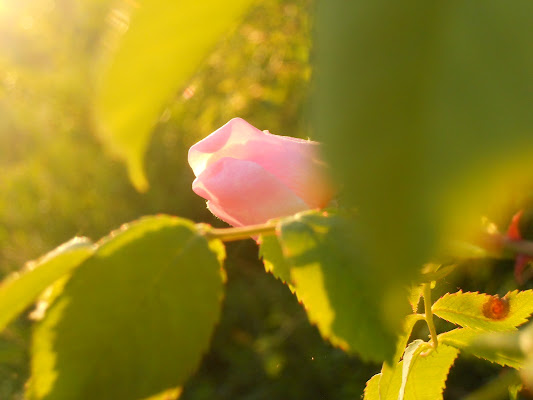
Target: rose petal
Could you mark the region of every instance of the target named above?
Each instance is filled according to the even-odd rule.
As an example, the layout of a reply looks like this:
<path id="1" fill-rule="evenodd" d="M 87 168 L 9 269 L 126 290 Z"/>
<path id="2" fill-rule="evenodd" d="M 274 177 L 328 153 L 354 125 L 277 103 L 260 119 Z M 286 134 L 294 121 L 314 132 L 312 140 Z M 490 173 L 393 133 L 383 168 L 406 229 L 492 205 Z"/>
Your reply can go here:
<path id="1" fill-rule="evenodd" d="M 195 144 L 189 149 L 188 156 L 188 161 L 196 177 L 198 177 L 206 168 L 210 164 L 212 164 L 219 159 L 230 155 L 227 150 L 234 145 L 243 144 L 255 135 L 261 134 L 261 131 L 254 127 L 244 120 L 240 118 L 234 118 L 220 128 L 215 131 L 205 138 Z M 240 158 L 232 154 L 233 158 Z"/>
<path id="2" fill-rule="evenodd" d="M 207 207 L 212 214 L 213 214 L 223 221 L 235 227 L 245 226 L 244 225 L 244 224 L 239 221 L 232 216 L 230 215 L 224 210 L 211 201 L 207 201 Z"/>
<path id="3" fill-rule="evenodd" d="M 243 160 L 248 160 L 260 165 L 267 171 L 274 175 L 293 191 L 296 195 L 305 201 L 309 208 L 323 207 L 327 205 L 335 193 L 327 174 L 326 167 L 319 157 L 319 143 L 290 137 L 274 135 L 259 130 L 240 118 L 234 118 L 226 124 L 201 141 L 191 147 L 189 151 L 189 162 L 196 176 L 198 176 L 213 164 L 226 157 Z"/>
<path id="4" fill-rule="evenodd" d="M 209 200 L 209 208 L 216 216 L 229 223 L 236 226 L 263 223 L 270 219 L 290 215 L 308 209 L 308 205 L 276 177 L 254 162 L 229 158 L 223 158 L 203 172 L 193 183 L 193 190 L 199 195 Z"/>

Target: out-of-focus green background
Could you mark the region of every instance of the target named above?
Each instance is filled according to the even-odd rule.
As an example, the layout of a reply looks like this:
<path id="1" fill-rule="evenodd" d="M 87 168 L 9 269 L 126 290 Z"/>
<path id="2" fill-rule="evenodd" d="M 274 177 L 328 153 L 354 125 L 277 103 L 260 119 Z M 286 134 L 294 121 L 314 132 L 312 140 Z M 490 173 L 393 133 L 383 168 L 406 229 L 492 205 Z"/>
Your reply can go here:
<path id="1" fill-rule="evenodd" d="M 137 193 L 130 184 L 124 165 L 107 155 L 94 134 L 91 103 L 95 62 L 108 26 L 117 18 L 113 2 L 106 0 L 81 1 L 59 0 L 0 0 L 0 273 L 2 277 L 76 235 L 88 236 L 95 240 L 126 222 L 147 214 L 168 213 L 223 227 L 206 209 L 205 202 L 191 191 L 192 174 L 186 162 L 188 147 L 235 116 L 243 117 L 259 128 L 280 134 L 308 137 L 305 111 L 311 73 L 310 58 L 311 0 L 267 0 L 252 8 L 240 25 L 223 38 L 185 88 L 180 89 L 162 111 L 146 159 L 150 190 L 144 194 Z M 251 240 L 228 245 L 228 282 L 223 314 L 211 346 L 198 372 L 186 386 L 182 399 L 269 399 L 274 398 L 339 399 L 358 398 L 362 393 L 365 381 L 380 368 L 376 365 L 366 366 L 323 341 L 288 288 L 265 273 L 257 254 L 257 247 Z M 28 374 L 28 345 L 31 323 L 25 315 L 0 335 L 0 399 L 20 399 Z"/>
<path id="2" fill-rule="evenodd" d="M 313 4 L 312 0 L 263 0 L 250 10 L 240 25 L 224 37 L 184 88 L 180 88 L 162 111 L 145 161 L 151 189 L 143 194 L 136 192 L 129 181 L 124 165 L 107 155 L 96 138 L 92 101 L 98 56 L 109 25 L 121 23 L 115 2 L 108 0 L 77 1 L 63 0 L 0 0 L 0 277 L 18 269 L 28 260 L 34 259 L 76 235 L 97 239 L 124 223 L 148 214 L 167 213 L 223 227 L 206 209 L 205 202 L 191 191 L 192 174 L 186 162 L 188 147 L 235 116 L 243 117 L 259 128 L 279 134 L 306 137 L 311 134 L 306 113 L 311 86 L 311 38 Z M 363 363 L 324 342 L 288 289 L 265 272 L 254 243 L 250 240 L 228 244 L 228 283 L 222 318 L 216 330 L 211 347 L 200 368 L 185 387 L 182 399 L 357 399 L 363 392 L 364 384 L 381 366 Z M 21 399 L 24 384 L 28 377 L 30 321 L 24 315 L 0 335 L 0 400 Z M 436 291 L 483 290 L 493 293 L 514 289 L 510 262 L 504 266 L 481 262 L 466 268 L 461 282 L 450 281 Z M 452 370 L 446 398 L 456 399 L 474 389 L 499 371 L 496 366 L 462 357 Z M 438 330 L 451 328 L 443 323 Z"/>

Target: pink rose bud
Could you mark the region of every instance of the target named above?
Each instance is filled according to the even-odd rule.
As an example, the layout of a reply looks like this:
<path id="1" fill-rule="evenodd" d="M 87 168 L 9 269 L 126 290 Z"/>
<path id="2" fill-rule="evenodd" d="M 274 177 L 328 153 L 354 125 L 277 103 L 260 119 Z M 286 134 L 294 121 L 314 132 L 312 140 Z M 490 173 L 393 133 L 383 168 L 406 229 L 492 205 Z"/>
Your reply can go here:
<path id="1" fill-rule="evenodd" d="M 191 147 L 188 156 L 188 161 L 196 177 L 192 185 L 193 191 L 207 200 L 208 209 L 222 220 L 234 226 L 242 226 L 263 223 L 273 218 L 287 216 L 303 210 L 326 207 L 334 195 L 334 189 L 328 178 L 328 167 L 319 157 L 320 144 L 312 141 L 271 134 L 267 131 L 261 131 L 240 118 L 235 118 Z"/>

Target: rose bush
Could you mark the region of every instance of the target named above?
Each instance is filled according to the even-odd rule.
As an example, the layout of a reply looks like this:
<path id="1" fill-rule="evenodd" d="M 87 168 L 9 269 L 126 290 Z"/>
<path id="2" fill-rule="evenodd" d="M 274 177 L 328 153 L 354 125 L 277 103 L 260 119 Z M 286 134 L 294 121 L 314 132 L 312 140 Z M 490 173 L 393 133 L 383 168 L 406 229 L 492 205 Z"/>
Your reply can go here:
<path id="1" fill-rule="evenodd" d="M 320 144 L 312 141 L 271 134 L 267 131 L 261 131 L 240 118 L 235 118 L 191 147 L 188 156 L 189 163 L 196 177 L 192 185 L 193 191 L 207 200 L 207 206 L 212 213 L 224 221 L 234 226 L 240 226 L 263 223 L 270 219 L 289 215 L 308 209 L 325 207 L 333 197 L 334 190 L 328 176 L 327 166 L 321 159 L 319 154 Z"/>

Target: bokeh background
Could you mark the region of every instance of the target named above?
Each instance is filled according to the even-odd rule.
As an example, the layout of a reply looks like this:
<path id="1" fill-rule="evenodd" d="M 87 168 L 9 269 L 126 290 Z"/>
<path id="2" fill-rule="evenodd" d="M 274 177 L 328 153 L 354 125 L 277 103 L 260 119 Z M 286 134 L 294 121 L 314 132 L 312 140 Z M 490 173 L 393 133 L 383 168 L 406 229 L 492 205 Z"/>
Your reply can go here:
<path id="1" fill-rule="evenodd" d="M 250 10 L 240 25 L 223 38 L 185 87 L 180 89 L 161 112 L 146 158 L 150 189 L 142 195 L 133 189 L 123 165 L 107 154 L 96 138 L 91 107 L 95 61 L 110 23 L 116 23 L 115 3 L 108 0 L 77 1 L 63 0 L 0 0 L 0 277 L 4 276 L 76 235 L 98 239 L 122 224 L 144 215 L 166 213 L 223 227 L 207 210 L 204 202 L 190 190 L 193 175 L 185 160 L 190 146 L 235 116 L 243 117 L 257 127 L 279 134 L 303 137 L 311 136 L 307 114 L 312 74 L 310 63 L 313 4 L 312 0 L 263 0 Z M 379 371 L 380 365 L 363 363 L 324 342 L 288 288 L 265 273 L 255 243 L 251 240 L 228 244 L 228 283 L 222 318 L 216 330 L 211 347 L 200 368 L 185 387 L 182 399 L 359 399 L 366 380 Z M 28 347 L 31 324 L 26 314 L 0 335 L 0 400 L 22 399 L 24 384 L 28 378 L 29 360 Z M 440 291 L 455 291 L 459 285 L 465 289 L 504 292 L 513 285 L 509 264 L 479 263 L 464 269 L 464 275 L 452 279 Z M 463 357 L 452 370 L 447 398 L 458 398 L 499 373 L 501 369 Z M 422 326 L 417 335 L 427 335 Z"/>
<path id="2" fill-rule="evenodd" d="M 222 226 L 206 209 L 205 202 L 190 190 L 193 177 L 186 159 L 190 146 L 235 116 L 243 117 L 261 129 L 269 129 L 272 133 L 308 137 L 305 112 L 311 74 L 310 57 L 311 2 L 307 0 L 268 0 L 251 9 L 240 25 L 224 37 L 185 88 L 181 88 L 162 111 L 146 159 L 150 190 L 142 195 L 133 189 L 124 166 L 104 152 L 94 133 L 90 100 L 96 56 L 107 28 L 114 16 L 114 3 L 107 0 L 73 2 L 69 0 L 0 1 L 0 274 L 4 276 L 76 235 L 87 236 L 95 240 L 124 223 L 144 215 L 166 213 Z M 277 398 L 338 399 L 359 397 L 366 381 L 380 366 L 362 367 L 360 362 L 324 342 L 286 286 L 265 273 L 255 244 L 250 240 L 228 245 L 228 284 L 222 319 L 216 331 L 210 351 L 182 395 L 182 399 L 264 399 Z M 0 337 L 0 399 L 19 399 L 28 376 L 28 345 L 31 323 L 26 316 L 9 327 Z"/>

